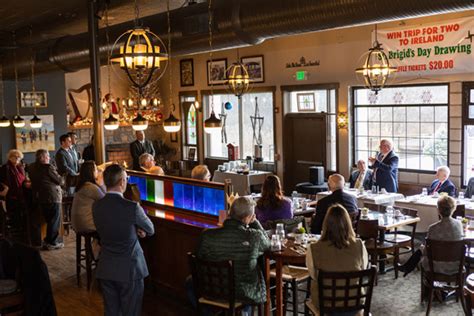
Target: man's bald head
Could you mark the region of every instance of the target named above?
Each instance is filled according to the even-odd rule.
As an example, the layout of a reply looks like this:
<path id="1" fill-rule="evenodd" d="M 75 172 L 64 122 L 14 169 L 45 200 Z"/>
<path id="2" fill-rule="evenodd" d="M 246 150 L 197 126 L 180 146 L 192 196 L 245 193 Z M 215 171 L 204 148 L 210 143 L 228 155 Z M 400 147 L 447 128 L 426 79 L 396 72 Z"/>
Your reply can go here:
<path id="1" fill-rule="evenodd" d="M 345 180 L 343 176 L 339 174 L 334 174 L 329 177 L 328 182 L 329 189 L 334 192 L 335 191 L 344 188 Z"/>

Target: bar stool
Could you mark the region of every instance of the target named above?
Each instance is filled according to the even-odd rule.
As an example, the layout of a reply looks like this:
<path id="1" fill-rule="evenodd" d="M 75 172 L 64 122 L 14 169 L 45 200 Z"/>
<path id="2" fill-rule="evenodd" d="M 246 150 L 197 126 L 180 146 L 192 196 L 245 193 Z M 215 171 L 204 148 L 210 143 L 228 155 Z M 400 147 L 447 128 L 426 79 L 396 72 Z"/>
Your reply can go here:
<path id="1" fill-rule="evenodd" d="M 73 196 L 63 196 L 62 201 L 62 208 L 63 226 L 65 234 L 66 235 L 68 236 L 69 234 L 70 229 L 71 225 L 71 212 L 73 200 Z"/>
<path id="2" fill-rule="evenodd" d="M 78 286 L 80 286 L 81 276 L 81 268 L 84 268 L 86 270 L 87 280 L 87 288 L 89 291 L 90 287 L 92 278 L 92 268 L 96 266 L 97 262 L 93 255 L 92 246 L 92 238 L 98 238 L 98 235 L 96 231 L 90 231 L 88 232 L 76 232 L 76 277 Z M 82 248 L 82 238 L 84 238 L 84 248 Z M 81 263 L 85 260 L 85 264 Z"/>

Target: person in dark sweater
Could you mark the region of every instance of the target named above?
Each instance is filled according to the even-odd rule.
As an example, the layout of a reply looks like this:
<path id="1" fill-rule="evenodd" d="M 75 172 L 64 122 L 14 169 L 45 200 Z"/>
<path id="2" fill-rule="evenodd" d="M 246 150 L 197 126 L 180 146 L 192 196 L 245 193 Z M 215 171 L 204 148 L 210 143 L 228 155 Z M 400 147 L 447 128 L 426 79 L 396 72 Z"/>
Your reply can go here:
<path id="1" fill-rule="evenodd" d="M 338 203 L 342 205 L 350 213 L 357 212 L 358 210 L 357 201 L 355 197 L 343 191 L 345 181 L 343 176 L 339 174 L 332 174 L 328 180 L 328 184 L 331 194 L 318 201 L 315 214 L 312 221 L 311 228 L 311 233 L 316 234 L 321 234 L 322 226 L 325 217 L 328 209 L 331 206 Z"/>

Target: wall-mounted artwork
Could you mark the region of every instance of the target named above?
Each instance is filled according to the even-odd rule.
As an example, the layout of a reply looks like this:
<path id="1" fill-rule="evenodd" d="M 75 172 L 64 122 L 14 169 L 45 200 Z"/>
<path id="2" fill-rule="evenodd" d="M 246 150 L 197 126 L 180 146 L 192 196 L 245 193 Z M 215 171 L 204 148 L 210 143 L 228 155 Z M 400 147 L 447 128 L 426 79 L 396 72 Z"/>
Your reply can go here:
<path id="1" fill-rule="evenodd" d="M 41 128 L 31 128 L 30 121 L 34 116 L 23 116 L 26 123 L 24 127 L 20 128 L 15 128 L 16 148 L 24 153 L 33 152 L 39 149 L 45 149 L 49 151 L 55 151 L 55 144 L 54 119 L 53 115 L 37 115 L 42 121 L 43 123 Z"/>
<path id="2" fill-rule="evenodd" d="M 314 93 L 297 93 L 297 102 L 298 112 L 314 112 L 315 110 L 315 98 Z"/>
<path id="3" fill-rule="evenodd" d="M 263 55 L 258 55 L 260 56 L 253 56 L 243 57 L 241 58 L 241 62 L 245 65 L 249 74 L 250 80 L 251 82 L 258 83 L 264 82 L 264 59 Z"/>
<path id="4" fill-rule="evenodd" d="M 22 108 L 28 108 L 39 107 L 43 108 L 47 107 L 47 92 L 45 91 L 21 91 L 20 94 L 20 104 Z"/>
<path id="5" fill-rule="evenodd" d="M 187 86 L 193 86 L 194 84 L 194 74 L 193 59 L 182 59 L 184 60 L 180 60 L 180 79 L 181 85 L 182 87 Z"/>
<path id="6" fill-rule="evenodd" d="M 212 85 L 210 84 L 216 85 L 225 84 L 226 80 L 227 60 L 228 59 L 218 59 L 212 61 L 212 66 L 210 61 L 208 59 L 207 64 L 207 77 L 208 85 Z"/>

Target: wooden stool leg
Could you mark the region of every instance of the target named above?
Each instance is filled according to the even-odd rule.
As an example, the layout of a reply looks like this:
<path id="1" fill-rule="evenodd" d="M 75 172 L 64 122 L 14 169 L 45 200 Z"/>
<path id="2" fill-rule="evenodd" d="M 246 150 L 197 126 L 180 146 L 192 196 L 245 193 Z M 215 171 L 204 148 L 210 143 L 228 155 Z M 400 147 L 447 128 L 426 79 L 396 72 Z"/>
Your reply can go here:
<path id="1" fill-rule="evenodd" d="M 80 282 L 81 264 L 81 240 L 82 238 L 80 234 L 78 233 L 76 233 L 76 273 L 77 285 L 80 286 Z"/>
<path id="2" fill-rule="evenodd" d="M 92 276 L 92 246 L 91 239 L 93 239 L 89 236 L 86 236 L 85 239 L 85 245 L 86 259 L 86 263 L 87 283 L 87 288 L 89 291 L 91 282 Z"/>
<path id="3" fill-rule="evenodd" d="M 298 290 L 297 283 L 295 279 L 293 279 L 291 283 L 292 289 L 292 296 L 293 312 L 293 316 L 298 316 Z"/>

